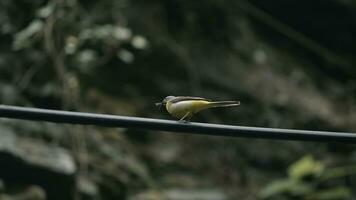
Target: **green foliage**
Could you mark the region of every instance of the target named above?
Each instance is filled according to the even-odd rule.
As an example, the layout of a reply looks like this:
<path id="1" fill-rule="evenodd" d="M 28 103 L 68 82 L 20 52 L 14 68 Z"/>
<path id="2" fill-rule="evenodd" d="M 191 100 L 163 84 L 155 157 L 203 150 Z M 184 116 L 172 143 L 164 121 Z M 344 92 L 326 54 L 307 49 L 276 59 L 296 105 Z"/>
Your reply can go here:
<path id="1" fill-rule="evenodd" d="M 137 58 L 136 54 L 148 49 L 149 43 L 144 34 L 136 34 L 127 24 L 127 20 L 123 13 L 126 4 L 126 0 L 115 1 L 105 0 L 92 5 L 75 0 L 61 1 L 49 0 L 51 1 L 39 1 L 35 4 L 28 4 L 20 1 L 16 5 L 10 1 L 3 4 L 3 29 L 5 32 L 5 24 L 9 25 L 6 35 L 11 39 L 4 39 L 0 41 L 3 47 L 7 46 L 6 53 L 2 53 L 2 63 L 0 70 L 6 71 L 8 66 L 13 66 L 13 72 L 9 72 L 9 76 L 4 76 L 11 81 L 15 81 L 22 95 L 18 96 L 18 100 L 25 101 L 21 103 L 37 104 L 51 99 L 47 106 L 54 107 L 74 107 L 79 103 L 72 100 L 79 98 L 80 92 L 87 84 L 92 85 L 93 81 L 87 81 L 82 77 L 94 75 L 104 67 L 108 68 L 113 67 L 118 68 L 133 63 Z M 14 9 L 19 13 L 27 11 L 27 16 L 19 15 L 15 17 L 20 20 L 14 21 L 13 13 L 6 11 Z M 50 84 L 56 89 L 50 93 L 43 93 Z M 22 59 L 13 59 L 20 56 Z"/>
<path id="2" fill-rule="evenodd" d="M 292 179 L 296 180 L 300 180 L 308 176 L 317 177 L 321 175 L 324 171 L 324 167 L 326 167 L 319 161 L 314 160 L 314 158 L 310 155 L 306 155 L 308 156 L 305 156 L 301 159 L 292 165 L 288 168 L 288 176 Z"/>
<path id="3" fill-rule="evenodd" d="M 355 170 L 351 173 L 347 168 L 339 169 L 338 168 L 326 167 L 322 162 L 315 160 L 311 155 L 307 155 L 302 158 L 291 165 L 288 169 L 288 177 L 284 179 L 274 181 L 268 184 L 260 191 L 259 196 L 262 199 L 288 199 L 292 197 L 300 199 L 311 200 L 311 199 L 316 200 L 341 199 L 350 199 L 352 196 L 352 191 L 351 187 L 345 186 L 340 186 L 336 184 L 332 184 L 334 180 L 356 174 Z M 330 174 L 335 174 L 334 170 L 345 172 L 330 177 Z"/>
<path id="4" fill-rule="evenodd" d="M 277 180 L 267 185 L 259 194 L 260 198 L 265 199 L 271 199 L 278 198 L 279 195 L 287 194 L 288 195 L 295 196 L 299 196 L 310 192 L 313 190 L 311 186 L 300 182 L 300 181 L 292 179 L 283 179 L 281 180 Z"/>
<path id="5" fill-rule="evenodd" d="M 355 42 L 353 23 L 355 7 L 345 1 L 272 1 L 210 0 L 202 1 L 180 0 L 106 0 L 94 1 L 72 0 L 1 0 L 0 8 L 0 103 L 145 117 L 168 118 L 165 111 L 156 109 L 154 103 L 169 95 L 194 95 L 220 100 L 239 100 L 243 103 L 236 109 L 218 109 L 200 113 L 195 121 L 241 125 L 307 129 L 356 131 L 355 101 L 356 87 L 354 62 Z M 214 137 L 149 134 L 135 130 L 121 130 L 112 134 L 123 136 L 119 142 L 112 138 L 104 139 L 112 130 L 95 130 L 91 127 L 80 128 L 15 121 L 8 129 L 24 137 L 38 138 L 73 150 L 80 165 L 89 166 L 88 174 L 93 177 L 86 177 L 92 185 L 99 185 L 103 196 L 118 200 L 146 190 L 150 191 L 153 181 L 159 188 L 190 188 L 195 189 L 214 188 L 238 199 L 250 199 L 266 179 L 272 181 L 258 195 L 264 199 L 347 199 L 355 194 L 351 190 L 355 185 L 343 180 L 354 176 L 356 167 L 348 164 L 355 162 L 355 146 L 327 144 L 250 140 Z M 288 167 L 290 163 L 303 155 L 307 155 Z M 83 144 L 90 134 L 90 145 Z M 90 152 L 87 160 L 81 157 L 86 152 Z M 278 180 L 285 172 L 288 177 Z M 309 155 L 318 155 L 319 161 Z M 322 12 L 314 12 L 316 7 Z M 331 167 L 335 163 L 341 167 Z"/>
<path id="6" fill-rule="evenodd" d="M 346 199 L 351 199 L 353 195 L 352 194 L 352 189 L 347 187 L 341 186 L 335 186 L 334 188 L 326 189 L 328 190 L 323 190 L 312 193 L 305 198 L 305 199 L 312 200 L 310 199 L 321 200 L 334 200 L 339 199 L 337 200 Z"/>
<path id="7" fill-rule="evenodd" d="M 19 50 L 27 48 L 31 46 L 33 42 L 35 42 L 36 41 L 35 36 L 37 34 L 43 29 L 44 25 L 44 23 L 40 20 L 34 20 L 25 28 L 16 34 L 14 40 L 13 45 L 13 49 L 15 50 Z"/>

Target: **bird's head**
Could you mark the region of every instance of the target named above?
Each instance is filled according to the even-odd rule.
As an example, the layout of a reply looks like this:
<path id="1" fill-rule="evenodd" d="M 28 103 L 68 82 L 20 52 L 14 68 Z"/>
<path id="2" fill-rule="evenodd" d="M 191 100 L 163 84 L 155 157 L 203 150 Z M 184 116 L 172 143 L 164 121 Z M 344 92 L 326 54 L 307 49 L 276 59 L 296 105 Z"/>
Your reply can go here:
<path id="1" fill-rule="evenodd" d="M 162 101 L 163 102 L 159 102 L 155 104 L 157 106 L 162 107 L 160 106 L 165 106 L 168 101 L 174 98 L 174 96 L 169 96 L 165 97 Z"/>

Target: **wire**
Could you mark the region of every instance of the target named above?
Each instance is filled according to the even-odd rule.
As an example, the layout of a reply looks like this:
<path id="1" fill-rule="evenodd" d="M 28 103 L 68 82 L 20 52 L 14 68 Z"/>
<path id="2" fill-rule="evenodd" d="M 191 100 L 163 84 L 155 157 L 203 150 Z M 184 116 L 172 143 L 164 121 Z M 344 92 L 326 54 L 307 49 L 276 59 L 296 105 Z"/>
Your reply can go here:
<path id="1" fill-rule="evenodd" d="M 111 115 L 66 111 L 44 109 L 23 107 L 3 105 L 0 105 L 0 118 L 8 118 L 28 120 L 53 122 L 58 123 L 80 124 L 85 125 L 94 125 L 108 127 L 116 127 L 142 129 L 147 129 L 161 131 L 165 131 L 196 134 L 223 136 L 270 139 L 281 140 L 321 141 L 324 142 L 333 142 L 356 143 L 356 134 L 352 133 L 340 132 L 318 131 L 298 130 L 289 129 L 267 128 L 239 126 L 190 122 L 186 123 L 168 120 L 145 118 Z"/>

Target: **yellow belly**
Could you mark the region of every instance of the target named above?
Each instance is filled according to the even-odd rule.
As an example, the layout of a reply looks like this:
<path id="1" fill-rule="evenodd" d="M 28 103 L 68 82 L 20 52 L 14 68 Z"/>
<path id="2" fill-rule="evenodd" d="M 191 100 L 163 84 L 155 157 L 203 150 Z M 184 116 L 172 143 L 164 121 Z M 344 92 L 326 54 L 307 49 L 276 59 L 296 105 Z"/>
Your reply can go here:
<path id="1" fill-rule="evenodd" d="M 180 119 L 189 113 L 192 115 L 204 109 L 209 108 L 209 102 L 207 101 L 202 100 L 196 101 L 198 100 L 194 100 L 190 101 L 185 101 L 173 103 L 169 102 L 167 102 L 166 107 L 167 111 L 173 116 Z"/>

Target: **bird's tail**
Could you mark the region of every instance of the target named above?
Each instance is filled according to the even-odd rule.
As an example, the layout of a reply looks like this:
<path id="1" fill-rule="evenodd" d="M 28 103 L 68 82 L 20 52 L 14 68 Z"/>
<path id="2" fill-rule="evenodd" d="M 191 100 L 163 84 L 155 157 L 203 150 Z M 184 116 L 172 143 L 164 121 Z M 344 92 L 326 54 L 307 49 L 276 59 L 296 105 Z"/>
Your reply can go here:
<path id="1" fill-rule="evenodd" d="M 216 102 L 211 102 L 209 103 L 209 107 L 231 107 L 240 105 L 240 101 L 218 101 Z"/>

